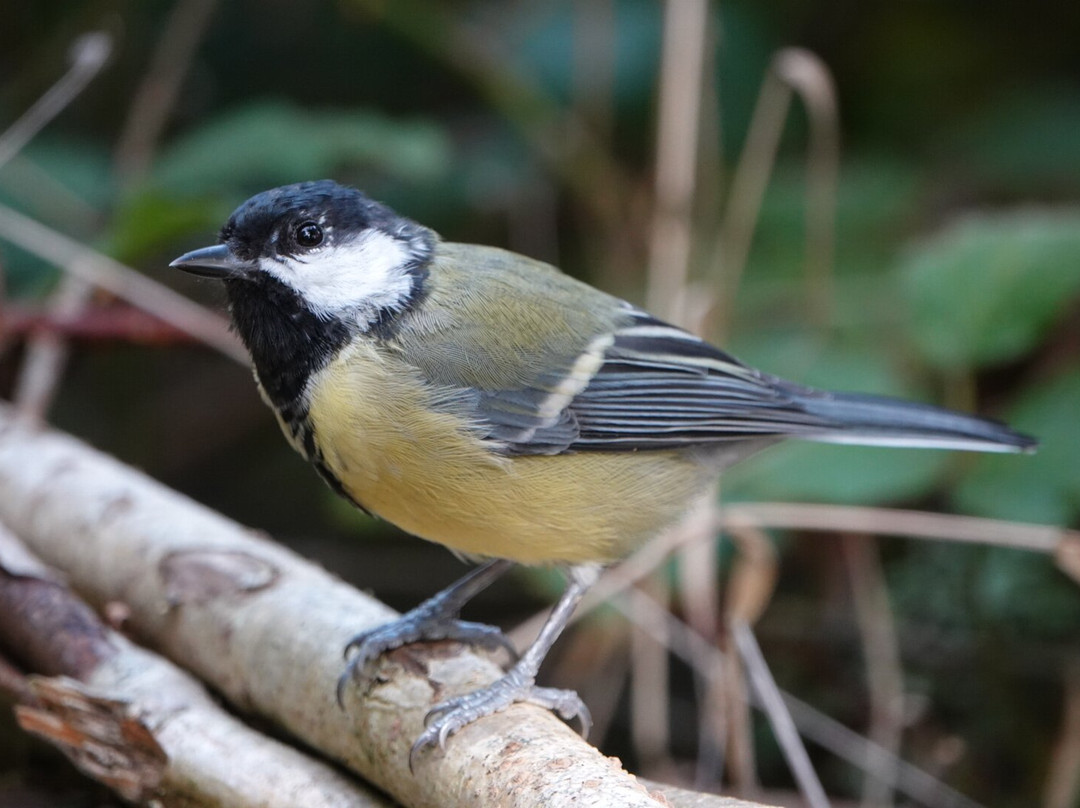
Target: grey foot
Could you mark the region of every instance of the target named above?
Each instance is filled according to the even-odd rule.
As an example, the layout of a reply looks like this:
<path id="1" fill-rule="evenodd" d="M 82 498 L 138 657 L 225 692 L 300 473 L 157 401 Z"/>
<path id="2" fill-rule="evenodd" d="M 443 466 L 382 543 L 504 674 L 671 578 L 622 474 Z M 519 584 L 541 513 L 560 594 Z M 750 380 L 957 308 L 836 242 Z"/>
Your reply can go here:
<path id="1" fill-rule="evenodd" d="M 554 712 L 568 722 L 577 719 L 583 736 L 587 736 L 591 726 L 591 714 L 575 691 L 537 687 L 531 679 L 520 675 L 516 670 L 512 671 L 487 687 L 438 704 L 425 718 L 426 728 L 413 745 L 409 756 L 411 770 L 418 753 L 430 746 L 444 747 L 449 736 L 478 719 L 496 713 L 515 703 L 524 702 L 538 705 Z"/>
<path id="2" fill-rule="evenodd" d="M 345 670 L 338 681 L 337 696 L 339 704 L 343 703 L 344 690 L 351 679 L 362 679 L 364 672 L 371 663 L 384 653 L 412 643 L 428 641 L 451 640 L 472 644 L 491 650 L 506 649 L 514 660 L 518 654 L 509 639 L 498 628 L 480 623 L 459 620 L 440 613 L 425 603 L 396 620 L 357 635 L 351 639 L 344 649 L 348 660 Z"/>

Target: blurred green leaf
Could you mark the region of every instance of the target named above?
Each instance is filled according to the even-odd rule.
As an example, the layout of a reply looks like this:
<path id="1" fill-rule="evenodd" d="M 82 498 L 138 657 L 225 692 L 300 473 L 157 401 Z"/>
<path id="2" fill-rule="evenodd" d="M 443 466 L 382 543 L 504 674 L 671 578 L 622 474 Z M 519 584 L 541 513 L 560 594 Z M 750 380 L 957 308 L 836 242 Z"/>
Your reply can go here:
<path id="1" fill-rule="evenodd" d="M 0 265 L 4 269 L 5 294 L 15 299 L 27 298 L 32 299 L 43 297 L 54 288 L 62 272 L 53 265 L 15 245 L 0 242 Z"/>
<path id="2" fill-rule="evenodd" d="M 929 494 L 948 459 L 948 452 L 929 450 L 900 450 L 883 447 L 832 446 L 792 441 L 789 445 L 769 450 L 727 473 L 725 496 L 739 500 L 786 500 L 861 505 L 895 502 Z"/>
<path id="3" fill-rule="evenodd" d="M 879 447 L 830 446 L 792 441 L 790 445 L 769 450 L 726 473 L 725 496 L 741 499 L 791 499 L 853 504 L 881 503 L 913 498 L 931 491 L 949 457 L 947 452 L 903 450 Z M 743 344 L 735 343 L 736 355 L 753 365 L 802 383 L 829 389 L 912 397 L 912 392 L 890 363 L 884 342 L 867 339 L 822 344 L 802 334 L 757 334 Z"/>
<path id="4" fill-rule="evenodd" d="M 872 277 L 886 275 L 891 259 L 900 245 L 906 223 L 917 209 L 921 181 L 916 167 L 876 156 L 845 161 L 837 189 L 837 234 L 835 263 L 838 276 L 863 275 Z M 779 161 L 764 198 L 751 251 L 745 283 L 752 283 L 762 275 L 774 275 L 790 278 L 803 272 L 806 259 L 805 226 L 807 205 L 805 160 L 800 156 Z"/>
<path id="5" fill-rule="evenodd" d="M 1038 452 L 1028 458 L 1005 455 L 983 455 L 973 460 L 973 467 L 954 493 L 954 506 L 966 512 L 999 518 L 1062 525 L 1070 524 L 1080 511 L 1080 461 L 1076 455 L 1080 443 L 1080 367 L 1027 392 L 1008 413 L 1008 421 L 1018 429 L 1028 432 L 1042 440 Z"/>
<path id="6" fill-rule="evenodd" d="M 48 220 L 50 208 L 73 204 L 103 212 L 111 202 L 115 187 L 110 153 L 104 145 L 78 138 L 54 137 L 43 135 L 31 142 L 19 157 L 32 163 L 41 173 L 35 177 L 25 170 L 15 175 L 19 181 L 18 194 L 23 204 L 29 203 L 28 212 L 38 213 Z M 6 166 L 4 174 L 10 176 L 11 168 Z"/>
<path id="7" fill-rule="evenodd" d="M 739 359 L 753 366 L 796 382 L 828 389 L 912 397 L 913 391 L 896 370 L 889 353 L 890 344 L 881 336 L 858 329 L 848 337 L 825 341 L 804 330 L 762 330 L 738 335 L 728 346 Z"/>
<path id="8" fill-rule="evenodd" d="M 144 256 L 162 248 L 176 243 L 191 234 L 201 232 L 208 234 L 215 232 L 228 215 L 230 208 L 207 203 L 205 200 L 166 195 L 153 191 L 146 191 L 135 195 L 124 202 L 116 213 L 103 249 L 119 260 L 133 264 Z"/>
<path id="9" fill-rule="evenodd" d="M 430 179 L 445 171 L 450 163 L 450 148 L 439 127 L 423 122 L 403 122 L 370 112 L 310 110 L 282 102 L 260 102 L 225 113 L 175 142 L 159 159 L 153 173 L 154 185 L 169 192 L 188 195 L 219 194 L 224 187 L 249 189 L 322 178 L 344 167 L 357 166 L 372 168 L 411 180 Z"/>
<path id="10" fill-rule="evenodd" d="M 984 214 L 965 218 L 910 253 L 899 268 L 911 316 L 912 340 L 928 361 L 944 369 L 967 368 L 1013 360 L 1031 350 L 1080 289 L 1080 209 L 1025 210 L 1004 214 Z"/>

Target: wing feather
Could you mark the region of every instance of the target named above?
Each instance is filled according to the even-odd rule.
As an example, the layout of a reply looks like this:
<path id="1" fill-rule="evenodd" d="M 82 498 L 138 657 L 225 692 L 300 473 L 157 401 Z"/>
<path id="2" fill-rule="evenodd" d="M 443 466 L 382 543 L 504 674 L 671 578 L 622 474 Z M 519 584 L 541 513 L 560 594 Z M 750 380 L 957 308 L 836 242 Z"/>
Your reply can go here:
<path id="1" fill-rule="evenodd" d="M 810 434 L 823 432 L 825 421 L 802 410 L 780 381 L 757 371 L 690 334 L 626 305 L 622 324 L 615 329 L 590 380 L 567 399 L 557 415 L 539 416 L 540 403 L 551 400 L 552 385 L 522 390 L 484 392 L 477 411 L 491 427 L 491 438 L 502 441 L 506 452 L 513 454 L 555 453 L 565 451 L 623 451 L 675 448 L 781 434 Z"/>
<path id="2" fill-rule="evenodd" d="M 550 455 L 573 451 L 629 451 L 669 449 L 744 441 L 760 446 L 784 435 L 831 441 L 1010 450 L 1029 448 L 1031 440 L 990 421 L 897 400 L 813 390 L 758 371 L 694 336 L 535 261 L 523 268 L 527 259 L 494 249 L 441 243 L 427 290 L 432 305 L 418 309 L 409 328 L 399 329 L 390 346 L 429 381 L 433 389 L 455 393 L 442 398 L 495 451 L 510 455 Z M 490 341 L 491 332 L 503 334 L 504 340 Z"/>

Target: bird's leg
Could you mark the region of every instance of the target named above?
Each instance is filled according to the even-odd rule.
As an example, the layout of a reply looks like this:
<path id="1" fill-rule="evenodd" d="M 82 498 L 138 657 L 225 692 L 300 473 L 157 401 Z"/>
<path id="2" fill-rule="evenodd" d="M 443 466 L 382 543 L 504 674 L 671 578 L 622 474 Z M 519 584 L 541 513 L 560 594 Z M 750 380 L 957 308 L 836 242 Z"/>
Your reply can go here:
<path id="1" fill-rule="evenodd" d="M 427 716 L 425 730 L 415 742 L 410 755 L 410 769 L 417 754 L 426 747 L 437 744 L 442 748 L 449 736 L 475 720 L 499 711 L 516 702 L 533 703 L 554 711 L 567 721 L 578 719 L 584 736 L 591 727 L 591 717 L 587 708 L 574 691 L 535 687 L 537 672 L 548 652 L 565 627 L 586 592 L 599 576 L 600 568 L 596 565 L 581 565 L 570 568 L 568 586 L 555 606 L 534 642 L 507 673 L 489 686 L 439 704 Z"/>
<path id="2" fill-rule="evenodd" d="M 346 645 L 345 654 L 355 651 L 349 659 L 345 671 L 339 679 L 337 691 L 339 704 L 343 699 L 344 688 L 352 678 L 359 678 L 367 666 L 383 653 L 414 642 L 441 640 L 453 640 L 477 644 L 490 649 L 505 648 L 516 658 L 516 652 L 509 640 L 498 628 L 480 623 L 458 620 L 457 616 L 464 605 L 511 568 L 513 562 L 505 560 L 493 560 L 475 568 L 454 583 L 395 620 L 356 635 Z"/>

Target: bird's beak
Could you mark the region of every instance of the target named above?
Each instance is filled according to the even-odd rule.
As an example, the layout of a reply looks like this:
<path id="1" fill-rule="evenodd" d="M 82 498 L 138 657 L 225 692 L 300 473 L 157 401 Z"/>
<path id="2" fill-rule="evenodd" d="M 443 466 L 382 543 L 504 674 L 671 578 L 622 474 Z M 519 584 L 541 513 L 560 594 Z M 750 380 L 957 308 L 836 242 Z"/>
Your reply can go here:
<path id="1" fill-rule="evenodd" d="M 218 279 L 241 278 L 248 277 L 254 269 L 253 265 L 236 257 L 226 245 L 214 245 L 186 253 L 171 262 L 169 266 L 174 267 L 199 276 Z"/>

